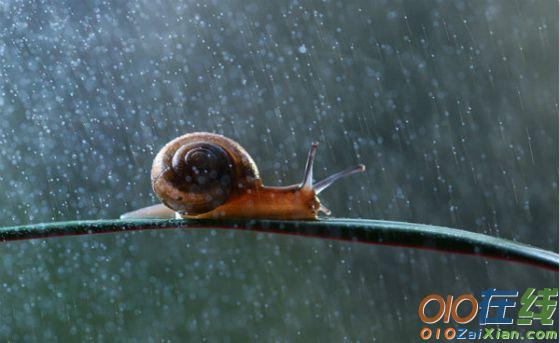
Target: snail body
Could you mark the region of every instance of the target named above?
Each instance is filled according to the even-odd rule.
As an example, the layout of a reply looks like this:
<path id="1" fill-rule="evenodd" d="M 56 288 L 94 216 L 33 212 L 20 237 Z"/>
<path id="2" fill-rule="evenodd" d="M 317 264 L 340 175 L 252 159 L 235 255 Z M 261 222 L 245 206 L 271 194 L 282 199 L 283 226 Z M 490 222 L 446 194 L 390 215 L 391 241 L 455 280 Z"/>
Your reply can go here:
<path id="1" fill-rule="evenodd" d="M 120 218 L 145 218 L 150 217 L 167 218 L 172 217 L 206 219 L 274 219 L 307 220 L 317 219 L 320 212 L 330 214 L 329 210 L 322 206 L 317 196 L 323 190 L 340 178 L 365 170 L 364 166 L 360 165 L 335 174 L 317 183 L 313 183 L 313 164 L 318 144 L 312 144 L 307 161 L 304 179 L 302 183 L 284 187 L 272 187 L 263 185 L 257 166 L 249 154 L 236 142 L 222 135 L 200 132 L 183 135 L 166 144 L 155 157 L 151 171 L 151 181 L 153 190 L 162 203 L 125 214 Z"/>

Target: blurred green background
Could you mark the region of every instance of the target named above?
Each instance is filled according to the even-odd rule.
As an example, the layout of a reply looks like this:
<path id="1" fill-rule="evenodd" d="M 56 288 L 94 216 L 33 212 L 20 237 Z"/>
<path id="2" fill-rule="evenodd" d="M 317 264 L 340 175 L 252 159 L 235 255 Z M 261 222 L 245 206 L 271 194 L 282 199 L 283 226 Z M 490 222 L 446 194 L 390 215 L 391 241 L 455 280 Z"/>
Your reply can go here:
<path id="1" fill-rule="evenodd" d="M 148 184 L 151 160 L 163 144 L 186 131 L 219 132 L 240 142 L 256 160 L 266 185 L 285 185 L 300 181 L 310 142 L 320 141 L 316 173 L 317 179 L 360 161 L 368 167 L 367 173 L 345 180 L 320 195 L 335 216 L 399 220 L 463 228 L 558 251 L 558 3 L 554 1 L 246 1 L 136 1 L 4 1 L 0 6 L 0 225 L 11 225 L 77 219 L 115 218 L 124 212 L 157 202 Z M 227 335 L 232 339 L 368 340 L 395 341 L 416 337 L 419 326 L 416 311 L 419 300 L 430 292 L 478 292 L 485 287 L 524 289 L 529 286 L 557 286 L 557 274 L 502 262 L 403 250 L 240 233 L 171 232 L 65 238 L 2 245 L 0 335 L 23 340 L 81 339 L 108 340 L 118 335 L 143 341 L 187 336 L 197 340 Z"/>

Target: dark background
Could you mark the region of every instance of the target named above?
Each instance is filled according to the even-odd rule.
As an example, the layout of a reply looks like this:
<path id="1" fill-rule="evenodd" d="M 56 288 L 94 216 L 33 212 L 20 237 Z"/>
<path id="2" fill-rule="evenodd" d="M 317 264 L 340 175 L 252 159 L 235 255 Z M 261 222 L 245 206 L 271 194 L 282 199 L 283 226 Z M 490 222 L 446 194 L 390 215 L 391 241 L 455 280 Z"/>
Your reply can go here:
<path id="1" fill-rule="evenodd" d="M 266 185 L 286 185 L 300 181 L 310 142 L 320 141 L 316 173 L 317 179 L 359 162 L 366 164 L 367 173 L 345 180 L 320 195 L 334 216 L 396 220 L 450 226 L 507 238 L 558 251 L 558 3 L 554 1 L 202 1 L 144 1 L 6 1 L 0 9 L 0 226 L 78 219 L 117 218 L 121 213 L 157 202 L 150 189 L 149 172 L 152 159 L 162 145 L 180 134 L 199 130 L 221 133 L 240 142 L 256 160 Z M 367 269 L 363 275 L 392 279 L 384 288 L 388 300 L 378 291 L 353 297 L 349 312 L 362 305 L 367 316 L 382 303 L 390 317 L 381 326 L 394 333 L 417 334 L 416 302 L 439 286 L 442 292 L 471 291 L 504 285 L 522 290 L 532 282 L 550 287 L 558 283 L 554 275 L 501 262 L 492 267 L 465 260 L 402 251 L 390 258 L 388 251 L 293 239 L 280 243 L 265 234 L 264 242 L 238 236 L 235 245 L 267 254 L 280 244 L 275 270 L 289 270 L 280 282 L 297 284 L 301 271 L 285 261 L 310 261 L 306 248 L 326 256 L 311 280 L 299 280 L 326 293 L 315 300 L 345 299 L 366 280 L 349 278 L 341 288 L 351 293 L 337 296 L 326 289 L 347 276 L 344 265 Z M 188 238 L 177 233 L 155 238 L 146 233 L 124 237 L 75 238 L 5 245 L 3 283 L 18 285 L 24 268 L 42 287 L 30 281 L 19 296 L 55 312 L 57 307 L 40 300 L 56 298 L 53 277 L 41 278 L 41 268 L 55 276 L 58 266 L 75 254 L 76 263 L 61 273 L 75 276 L 75 286 L 61 281 L 60 288 L 91 287 L 122 273 L 125 257 L 110 253 L 130 244 L 134 259 L 146 259 L 138 267 L 138 278 L 125 284 L 141 291 L 150 278 L 166 279 L 150 269 L 176 265 L 179 252 L 191 239 L 213 252 L 206 262 L 231 261 L 227 237 L 214 243 L 202 234 Z M 325 323 L 336 323 L 336 337 L 363 333 L 368 340 L 372 322 L 359 322 L 335 305 Z M 298 293 L 294 290 L 283 298 L 269 282 L 271 270 L 266 264 L 251 267 L 254 251 L 240 257 L 245 267 L 257 274 L 255 287 L 267 289 L 269 298 L 285 304 Z M 87 300 L 81 308 L 72 295 L 61 296 L 61 311 L 86 323 L 74 334 L 92 338 L 95 319 L 82 317 L 97 300 Z M 115 267 L 86 269 L 95 259 L 81 249 L 94 245 L 115 261 Z M 13 303 L 1 319 L 14 323 L 31 316 L 13 296 L 2 301 Z M 287 328 L 269 329 L 279 318 L 274 317 L 254 331 L 285 333 Z M 147 324 L 133 321 L 126 333 L 140 336 Z M 412 307 L 395 315 L 391 302 L 407 300 Z M 178 303 L 176 298 L 164 299 L 152 294 L 153 307 Z M 105 298 L 107 307 L 97 308 L 102 317 L 120 300 Z M 52 334 L 68 334 L 65 322 L 52 325 Z M 449 269 L 449 280 L 425 277 Z M 342 265 L 340 274 L 325 272 L 329 265 Z M 17 325 L 7 325 L 0 332 L 12 336 Z M 300 309 L 292 323 L 306 323 Z M 34 328 L 37 340 L 43 339 L 40 322 Z M 339 249 L 357 249 L 341 259 Z M 148 299 L 144 297 L 119 301 L 130 304 Z M 309 294 L 303 293 L 297 303 L 306 305 Z M 183 287 L 199 289 L 193 278 Z M 328 335 L 321 325 L 310 332 Z M 320 275 L 334 275 L 334 282 L 329 283 Z M 196 274 L 187 260 L 184 267 Z"/>

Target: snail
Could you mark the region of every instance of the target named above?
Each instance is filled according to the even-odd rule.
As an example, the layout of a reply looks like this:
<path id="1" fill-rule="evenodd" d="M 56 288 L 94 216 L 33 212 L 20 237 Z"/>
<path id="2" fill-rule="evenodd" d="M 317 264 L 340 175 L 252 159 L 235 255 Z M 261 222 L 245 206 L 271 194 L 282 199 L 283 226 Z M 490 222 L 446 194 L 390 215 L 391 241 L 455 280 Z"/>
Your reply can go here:
<path id="1" fill-rule="evenodd" d="M 159 151 L 154 160 L 151 171 L 151 181 L 153 190 L 162 203 L 124 214 L 120 219 L 137 218 L 170 218 L 223 219 L 266 219 L 311 220 L 318 219 L 319 212 L 330 215 L 330 211 L 320 203 L 317 195 L 339 179 L 365 170 L 365 166 L 361 164 L 334 174 L 318 182 L 313 183 L 313 166 L 318 144 L 312 143 L 308 156 L 303 181 L 298 184 L 282 187 L 264 186 L 255 163 L 243 147 L 233 140 L 221 135 L 202 132 L 184 134 L 168 143 Z"/>

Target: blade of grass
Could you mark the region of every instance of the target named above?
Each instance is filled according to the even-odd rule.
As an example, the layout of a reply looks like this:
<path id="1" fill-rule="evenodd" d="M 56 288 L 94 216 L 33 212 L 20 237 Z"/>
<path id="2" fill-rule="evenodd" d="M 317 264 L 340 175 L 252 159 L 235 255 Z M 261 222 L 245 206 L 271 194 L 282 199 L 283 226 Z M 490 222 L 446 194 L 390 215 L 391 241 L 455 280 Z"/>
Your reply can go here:
<path id="1" fill-rule="evenodd" d="M 374 220 L 338 218 L 315 221 L 240 220 L 186 220 L 178 219 L 168 220 L 154 219 L 132 220 L 104 220 L 59 222 L 0 228 L 0 241 L 9 241 L 62 236 L 113 233 L 142 230 L 177 229 L 216 229 L 249 231 L 293 235 L 343 241 L 432 250 L 440 252 L 465 254 L 530 264 L 558 272 L 559 264 L 559 254 L 526 245 L 486 235 L 462 230 L 443 227 L 411 223 Z"/>

